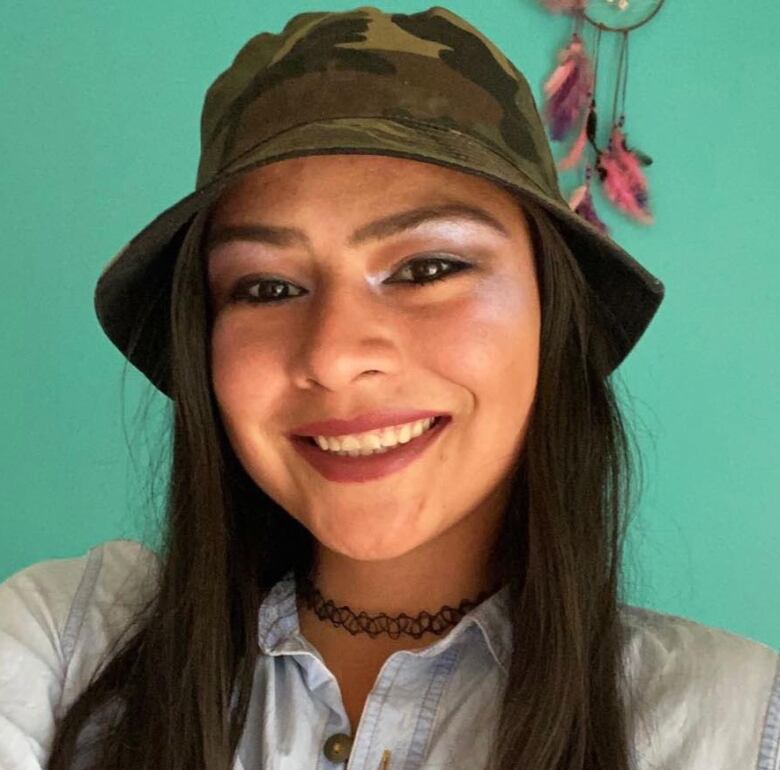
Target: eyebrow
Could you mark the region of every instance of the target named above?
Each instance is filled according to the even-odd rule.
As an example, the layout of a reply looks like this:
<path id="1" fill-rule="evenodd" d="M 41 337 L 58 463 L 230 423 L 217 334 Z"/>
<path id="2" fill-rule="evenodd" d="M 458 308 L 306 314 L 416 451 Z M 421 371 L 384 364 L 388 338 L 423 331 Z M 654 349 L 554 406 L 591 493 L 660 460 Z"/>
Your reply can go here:
<path id="1" fill-rule="evenodd" d="M 430 221 L 459 219 L 474 222 L 488 227 L 507 238 L 511 236 L 506 227 L 497 219 L 485 210 L 477 206 L 460 203 L 450 203 L 441 205 L 420 207 L 387 216 L 363 225 L 352 233 L 348 241 L 350 247 L 358 246 L 368 241 L 386 238 L 417 227 Z M 217 226 L 209 236 L 206 246 L 207 253 L 220 244 L 233 240 L 251 241 L 284 247 L 310 244 L 310 240 L 301 229 L 271 226 L 260 223 L 221 226 Z"/>

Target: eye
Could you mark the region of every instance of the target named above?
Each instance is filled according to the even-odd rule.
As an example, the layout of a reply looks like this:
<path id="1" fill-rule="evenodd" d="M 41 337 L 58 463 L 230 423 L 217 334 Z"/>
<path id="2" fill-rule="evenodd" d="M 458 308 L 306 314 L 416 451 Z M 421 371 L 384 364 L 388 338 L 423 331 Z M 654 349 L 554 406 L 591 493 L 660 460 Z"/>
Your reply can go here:
<path id="1" fill-rule="evenodd" d="M 255 277 L 250 277 L 239 282 L 231 294 L 230 301 L 234 302 L 245 301 L 251 304 L 269 304 L 292 298 L 284 294 L 284 286 L 292 287 L 296 285 L 281 279 L 263 279 Z M 260 287 L 262 291 L 258 294 L 249 291 L 255 287 Z"/>
<path id="2" fill-rule="evenodd" d="M 254 276 L 239 282 L 232 294 L 231 301 L 246 301 L 252 304 L 270 304 L 294 298 L 300 294 L 300 288 L 290 282 L 277 278 L 269 278 L 265 279 Z M 440 257 L 423 257 L 407 261 L 395 275 L 410 271 L 412 276 L 412 280 L 393 280 L 386 283 L 408 283 L 412 287 L 420 287 L 443 279 L 472 267 L 470 263 L 459 260 Z M 285 287 L 293 287 L 298 293 L 290 295 L 285 293 Z M 261 291 L 257 294 L 249 291 L 255 287 L 260 287 Z M 441 265 L 449 265 L 446 270 L 441 271 Z"/>
<path id="3" fill-rule="evenodd" d="M 412 286 L 419 287 L 448 277 L 471 267 L 469 263 L 463 261 L 441 257 L 424 257 L 411 260 L 402 267 L 399 273 L 411 268 L 412 274 L 418 276 L 418 280 L 410 282 Z M 443 273 L 440 268 L 436 268 L 435 265 L 450 265 Z M 390 281 L 390 283 L 396 283 L 399 281 Z"/>

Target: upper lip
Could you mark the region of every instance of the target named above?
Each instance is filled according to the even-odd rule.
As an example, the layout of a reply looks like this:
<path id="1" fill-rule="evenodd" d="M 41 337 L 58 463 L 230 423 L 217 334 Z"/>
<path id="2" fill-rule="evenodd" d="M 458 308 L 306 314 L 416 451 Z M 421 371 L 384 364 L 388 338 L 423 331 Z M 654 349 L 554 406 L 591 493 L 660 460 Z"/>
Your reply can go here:
<path id="1" fill-rule="evenodd" d="M 393 410 L 372 411 L 350 419 L 332 419 L 301 424 L 290 431 L 290 436 L 335 436 L 355 433 L 359 433 L 446 414 L 438 411 L 426 410 L 397 409 Z"/>

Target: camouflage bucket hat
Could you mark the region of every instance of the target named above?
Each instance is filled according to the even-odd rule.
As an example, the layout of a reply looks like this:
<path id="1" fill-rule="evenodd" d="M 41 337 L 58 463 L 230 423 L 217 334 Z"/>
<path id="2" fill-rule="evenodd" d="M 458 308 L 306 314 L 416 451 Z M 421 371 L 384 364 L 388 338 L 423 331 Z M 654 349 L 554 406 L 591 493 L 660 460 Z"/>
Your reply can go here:
<path id="1" fill-rule="evenodd" d="M 344 12 L 304 12 L 291 18 L 280 34 L 265 32 L 253 36 L 206 91 L 201 120 L 201 152 L 195 190 L 168 208 L 131 239 L 107 265 L 98 279 L 94 299 L 99 323 L 113 343 L 159 390 L 170 396 L 168 377 L 170 304 L 173 270 L 181 242 L 194 215 L 215 201 L 238 176 L 266 163 L 309 154 L 344 153 L 383 154 L 438 164 L 481 176 L 533 199 L 550 213 L 599 299 L 616 353 L 612 369 L 619 365 L 644 332 L 663 298 L 664 285 L 611 239 L 569 208 L 559 189 L 554 159 L 527 79 L 494 44 L 464 19 L 439 5 L 415 14 L 388 13 L 368 5 Z M 139 307 L 153 295 L 160 299 L 142 320 Z"/>

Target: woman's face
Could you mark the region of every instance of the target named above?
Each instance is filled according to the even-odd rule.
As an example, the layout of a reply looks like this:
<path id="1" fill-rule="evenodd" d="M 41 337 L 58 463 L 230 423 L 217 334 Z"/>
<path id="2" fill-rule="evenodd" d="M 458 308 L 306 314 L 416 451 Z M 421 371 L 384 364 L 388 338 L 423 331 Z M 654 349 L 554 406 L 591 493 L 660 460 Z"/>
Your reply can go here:
<path id="1" fill-rule="evenodd" d="M 287 159 L 252 171 L 220 198 L 213 210 L 207 233 L 208 277 L 214 313 L 212 344 L 213 388 L 233 450 L 252 479 L 327 548 L 356 559 L 385 559 L 400 556 L 474 517 L 494 517 L 521 451 L 537 382 L 540 332 L 540 305 L 530 237 L 522 208 L 507 191 L 473 175 L 422 162 L 382 156 L 332 155 Z M 431 443 L 410 462 L 392 471 L 355 480 L 316 467 L 300 452 L 290 435 L 301 424 L 335 418 L 347 419 L 383 409 L 424 410 L 450 415 Z M 495 221 L 497 229 L 454 212 L 446 218 L 420 219 L 414 227 L 359 232 L 370 223 L 417 209 L 458 205 L 480 210 Z M 240 225 L 255 227 L 255 238 L 229 238 L 225 228 Z M 294 228 L 299 237 L 265 228 Z M 425 277 L 442 274 L 444 279 L 424 284 Z"/>

